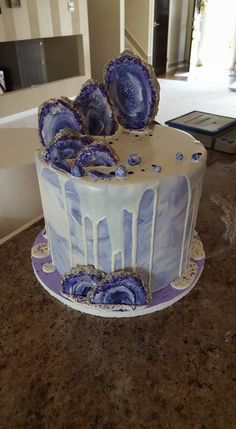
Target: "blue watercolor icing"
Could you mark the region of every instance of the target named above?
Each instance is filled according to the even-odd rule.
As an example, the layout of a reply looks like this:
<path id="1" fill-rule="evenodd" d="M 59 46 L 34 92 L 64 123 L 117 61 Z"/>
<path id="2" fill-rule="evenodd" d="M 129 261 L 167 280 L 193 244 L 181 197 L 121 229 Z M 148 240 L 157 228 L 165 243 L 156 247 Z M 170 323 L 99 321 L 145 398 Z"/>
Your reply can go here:
<path id="1" fill-rule="evenodd" d="M 112 249 L 110 237 L 109 232 L 107 219 L 104 219 L 99 222 L 98 227 L 98 264 L 101 269 L 106 272 L 110 272 L 111 270 L 111 259 Z"/>
<path id="2" fill-rule="evenodd" d="M 125 266 L 128 267 L 132 267 L 132 225 L 133 217 L 132 213 L 124 209 L 123 212 L 124 233 L 124 246 L 125 262 Z"/>
<path id="3" fill-rule="evenodd" d="M 185 223 L 186 212 L 188 205 L 189 192 L 187 179 L 183 176 L 170 176 L 165 181 L 161 181 L 159 187 L 158 206 L 158 210 L 155 223 L 154 248 L 152 266 L 152 279 L 151 284 L 156 285 L 156 289 L 160 289 L 164 287 L 178 275 L 182 248 Z M 167 254 L 169 258 L 165 258 Z"/>
<path id="4" fill-rule="evenodd" d="M 68 220 L 71 240 L 72 250 L 74 260 L 81 264 L 85 263 L 84 262 L 84 253 L 82 224 L 81 207 L 81 200 L 78 188 L 76 185 L 75 180 L 71 179 L 66 182 L 65 189 L 67 205 L 68 215 Z"/>

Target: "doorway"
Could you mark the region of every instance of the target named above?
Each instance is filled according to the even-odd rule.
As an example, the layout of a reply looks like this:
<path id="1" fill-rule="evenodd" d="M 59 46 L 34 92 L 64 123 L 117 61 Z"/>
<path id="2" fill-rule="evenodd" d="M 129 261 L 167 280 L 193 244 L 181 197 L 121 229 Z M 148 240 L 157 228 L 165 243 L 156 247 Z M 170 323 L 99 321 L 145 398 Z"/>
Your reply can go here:
<path id="1" fill-rule="evenodd" d="M 197 67 L 202 67 L 204 73 L 211 74 L 222 74 L 234 66 L 236 50 L 236 4 L 235 0 L 225 0 L 222 5 L 222 0 L 196 0 L 195 5 L 195 9 L 193 25 L 193 31 L 190 64 L 190 72 Z"/>
<path id="2" fill-rule="evenodd" d="M 167 61 L 167 52 L 168 34 L 169 12 L 169 0 L 155 0 L 154 15 L 154 20 L 153 43 L 153 66 L 155 71 L 156 77 L 166 73 Z"/>

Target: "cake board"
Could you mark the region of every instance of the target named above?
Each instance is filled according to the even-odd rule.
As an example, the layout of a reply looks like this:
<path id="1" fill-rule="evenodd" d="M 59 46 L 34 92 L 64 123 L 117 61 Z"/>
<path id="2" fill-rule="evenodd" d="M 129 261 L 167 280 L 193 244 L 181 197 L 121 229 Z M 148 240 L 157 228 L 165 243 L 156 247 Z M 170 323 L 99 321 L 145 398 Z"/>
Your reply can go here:
<path id="1" fill-rule="evenodd" d="M 165 309 L 178 301 L 188 294 L 196 285 L 200 277 L 204 267 L 205 255 L 202 243 L 197 233 L 194 234 L 191 252 L 191 257 L 190 264 L 185 273 L 180 277 L 161 290 L 156 291 L 152 293 L 152 300 L 147 306 L 136 306 L 128 310 L 120 310 L 104 305 L 97 305 L 77 302 L 64 295 L 61 290 L 61 276 L 51 263 L 51 258 L 48 249 L 48 244 L 47 239 L 42 230 L 36 238 L 33 244 L 32 251 L 32 265 L 36 276 L 39 282 L 49 294 L 71 308 L 80 312 L 102 317 L 112 318 L 135 317 L 148 314 Z"/>

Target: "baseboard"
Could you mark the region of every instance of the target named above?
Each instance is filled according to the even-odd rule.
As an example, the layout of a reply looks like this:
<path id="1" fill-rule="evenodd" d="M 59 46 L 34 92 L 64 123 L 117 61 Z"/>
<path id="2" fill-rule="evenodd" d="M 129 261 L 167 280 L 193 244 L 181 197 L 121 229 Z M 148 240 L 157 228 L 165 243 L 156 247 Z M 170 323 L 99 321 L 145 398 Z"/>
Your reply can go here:
<path id="1" fill-rule="evenodd" d="M 173 74 L 173 72 L 183 68 L 189 66 L 189 62 L 187 60 L 183 60 L 181 61 L 175 62 L 167 64 L 167 70 L 166 74 Z"/>
<path id="2" fill-rule="evenodd" d="M 4 238 L 0 239 L 0 245 L 4 244 L 4 243 L 13 238 L 17 235 L 31 226 L 43 218 L 43 214 L 40 215 L 18 228 L 14 231 L 6 236 Z"/>

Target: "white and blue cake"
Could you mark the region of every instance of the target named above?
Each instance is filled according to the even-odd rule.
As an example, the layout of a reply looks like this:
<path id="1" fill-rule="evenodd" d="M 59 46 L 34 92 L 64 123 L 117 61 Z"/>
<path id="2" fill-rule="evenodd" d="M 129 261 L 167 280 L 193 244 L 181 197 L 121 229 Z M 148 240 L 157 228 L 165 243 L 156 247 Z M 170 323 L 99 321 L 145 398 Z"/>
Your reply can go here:
<path id="1" fill-rule="evenodd" d="M 39 116 L 40 136 L 44 147 L 35 155 L 51 261 L 61 278 L 61 293 L 70 299 L 91 306 L 103 306 L 104 310 L 110 306 L 123 310 L 130 307 L 150 305 L 153 295 L 167 287 L 188 268 L 206 162 L 206 152 L 203 146 L 190 135 L 177 130 L 156 124 L 152 119 L 156 116 L 159 99 L 159 86 L 150 67 L 130 52 L 125 51 L 121 56 L 110 61 L 105 70 L 104 83 L 88 81 L 74 102 L 65 99 L 48 101 L 40 107 Z"/>

